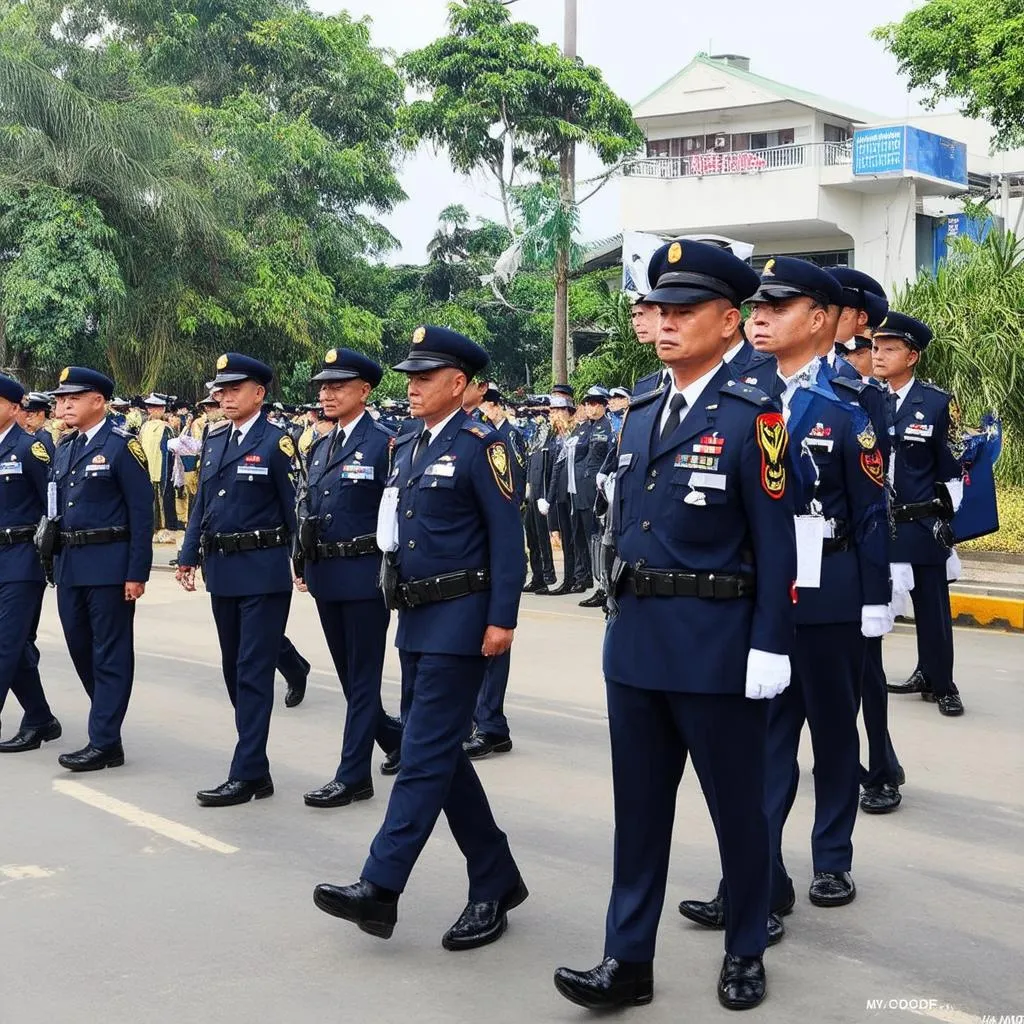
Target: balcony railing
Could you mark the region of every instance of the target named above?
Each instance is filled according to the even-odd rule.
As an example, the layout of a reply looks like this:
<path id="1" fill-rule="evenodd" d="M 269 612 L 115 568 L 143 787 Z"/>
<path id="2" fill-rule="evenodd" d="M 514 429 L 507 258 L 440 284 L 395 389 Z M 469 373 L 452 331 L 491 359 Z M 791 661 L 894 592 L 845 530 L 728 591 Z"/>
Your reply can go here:
<path id="1" fill-rule="evenodd" d="M 627 165 L 624 172 L 626 176 L 648 178 L 677 178 L 759 173 L 811 166 L 829 166 L 848 165 L 852 163 L 852 144 L 848 141 L 787 145 L 737 152 L 711 152 L 679 157 L 654 157 L 641 159 Z"/>

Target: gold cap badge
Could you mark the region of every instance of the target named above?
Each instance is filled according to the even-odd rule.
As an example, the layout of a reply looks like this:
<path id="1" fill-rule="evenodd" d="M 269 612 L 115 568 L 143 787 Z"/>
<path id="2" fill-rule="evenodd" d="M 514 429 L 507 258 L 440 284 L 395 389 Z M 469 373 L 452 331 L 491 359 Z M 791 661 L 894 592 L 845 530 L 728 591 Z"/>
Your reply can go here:
<path id="1" fill-rule="evenodd" d="M 426 334 L 426 328 L 423 326 L 419 326 L 415 331 L 412 338 L 412 344 L 419 344 L 424 341 Z"/>
<path id="2" fill-rule="evenodd" d="M 223 370 L 227 367 L 228 363 L 228 356 L 225 354 L 221 355 L 217 361 L 216 367 L 218 371 Z"/>
<path id="3" fill-rule="evenodd" d="M 66 366 L 62 371 L 59 378 L 59 383 L 63 384 L 67 379 L 70 372 L 70 368 Z"/>
<path id="4" fill-rule="evenodd" d="M 762 274 L 764 276 L 773 276 L 774 272 L 773 270 L 776 260 L 773 258 L 768 260 L 763 269 Z"/>
<path id="5" fill-rule="evenodd" d="M 682 257 L 682 245 L 678 242 L 674 242 L 670 247 L 668 253 L 668 262 L 672 264 L 678 263 Z"/>
<path id="6" fill-rule="evenodd" d="M 332 364 L 336 362 L 338 357 L 336 349 L 330 349 L 326 354 L 324 360 L 325 364 Z"/>

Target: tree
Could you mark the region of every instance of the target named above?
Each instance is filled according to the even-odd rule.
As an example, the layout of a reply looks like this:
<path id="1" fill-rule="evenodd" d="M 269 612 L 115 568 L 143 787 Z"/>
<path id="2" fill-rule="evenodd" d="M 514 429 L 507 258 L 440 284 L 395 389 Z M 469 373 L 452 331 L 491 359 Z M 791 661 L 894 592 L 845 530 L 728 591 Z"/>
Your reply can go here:
<path id="1" fill-rule="evenodd" d="M 1024 10 L 1016 0 L 929 0 L 899 21 L 877 28 L 874 33 L 896 57 L 900 72 L 908 75 L 910 88 L 927 90 L 926 103 L 930 108 L 945 98 L 957 101 L 966 116 L 988 120 L 996 130 L 996 138 L 1000 148 L 1010 148 L 1024 143 L 1024 29 Z"/>
<path id="2" fill-rule="evenodd" d="M 559 161 L 570 145 L 584 144 L 594 150 L 606 166 L 614 165 L 643 142 L 628 105 L 608 87 L 598 69 L 562 55 L 557 46 L 541 44 L 536 26 L 514 21 L 501 0 L 460 0 L 449 4 L 449 35 L 403 57 L 401 64 L 413 85 L 431 94 L 429 99 L 415 101 L 407 107 L 403 121 L 413 135 L 446 150 L 453 167 L 464 175 L 482 169 L 495 180 L 509 231 L 517 235 L 512 199 L 514 188 L 530 177 L 551 178 L 557 174 Z M 555 306 L 552 371 L 563 382 L 567 377 L 568 293 L 569 253 L 562 247 L 554 253 Z M 568 218 L 573 200 L 563 187 L 559 197 L 564 215 Z"/>

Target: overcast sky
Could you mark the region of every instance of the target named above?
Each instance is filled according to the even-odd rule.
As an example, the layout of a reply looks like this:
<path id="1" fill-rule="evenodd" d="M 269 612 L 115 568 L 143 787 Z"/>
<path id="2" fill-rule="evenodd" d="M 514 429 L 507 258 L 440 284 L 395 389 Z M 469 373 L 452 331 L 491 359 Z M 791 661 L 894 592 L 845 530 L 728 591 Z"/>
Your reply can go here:
<path id="1" fill-rule="evenodd" d="M 684 0 L 580 0 L 579 52 L 582 59 L 601 68 L 610 86 L 632 105 L 674 75 L 699 51 L 739 53 L 751 57 L 751 70 L 784 83 L 855 104 L 890 119 L 919 109 L 896 72 L 895 61 L 869 34 L 873 27 L 899 18 L 917 4 L 911 0 L 860 0 L 842 9 L 841 30 L 837 30 L 838 16 L 804 0 L 731 0 L 715 3 L 697 3 Z M 385 221 L 404 246 L 390 262 L 422 262 L 440 210 L 449 203 L 462 203 L 474 214 L 502 218 L 483 176 L 470 180 L 452 173 L 445 157 L 422 150 L 406 162 L 401 178 L 409 198 Z M 346 9 L 354 18 L 371 17 L 374 44 L 400 53 L 424 45 L 445 32 L 447 0 L 310 0 L 312 6 L 329 14 Z M 583 208 L 582 234 L 585 240 L 601 239 L 619 231 L 617 188 L 613 182 Z M 516 18 L 537 24 L 544 41 L 562 42 L 563 0 L 518 0 L 511 9 Z M 582 160 L 580 175 L 591 174 L 597 165 Z"/>

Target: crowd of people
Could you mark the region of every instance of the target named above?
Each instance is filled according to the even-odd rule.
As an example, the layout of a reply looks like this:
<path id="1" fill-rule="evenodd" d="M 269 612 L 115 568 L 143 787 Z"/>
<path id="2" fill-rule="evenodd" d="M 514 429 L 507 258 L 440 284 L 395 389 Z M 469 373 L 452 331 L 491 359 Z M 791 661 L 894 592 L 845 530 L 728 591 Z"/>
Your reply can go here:
<path id="1" fill-rule="evenodd" d="M 336 808 L 374 797 L 371 759 L 376 745 L 394 782 L 380 828 L 355 883 L 317 885 L 315 905 L 377 937 L 390 938 L 413 866 L 443 811 L 468 866 L 468 903 L 441 943 L 454 952 L 499 940 L 529 890 L 473 767 L 473 759 L 513 749 L 503 704 L 521 595 L 577 594 L 608 616 L 604 649 L 616 824 L 613 878 L 602 960 L 592 970 L 557 969 L 554 986 L 571 1002 L 597 1010 L 651 1001 L 655 944 L 665 894 L 677 788 L 688 759 L 697 773 L 718 838 L 723 880 L 712 900 L 682 900 L 681 915 L 726 937 L 717 998 L 731 1010 L 755 1006 L 766 996 L 765 947 L 781 940 L 798 891 L 783 858 L 785 826 L 797 792 L 799 737 L 807 724 L 815 757 L 810 905 L 833 910 L 854 901 L 853 830 L 858 814 L 896 811 L 906 777 L 887 730 L 887 692 L 919 693 L 950 718 L 965 710 L 955 683 L 948 588 L 953 516 L 963 496 L 959 438 L 949 395 L 915 376 L 920 355 L 934 339 L 928 325 L 890 309 L 882 287 L 862 272 L 778 256 L 759 274 L 724 247 L 678 240 L 664 245 L 649 262 L 650 287 L 632 306 L 638 344 L 653 344 L 664 367 L 626 389 L 592 388 L 578 398 L 565 383 L 513 410 L 486 377 L 487 353 L 469 339 L 443 327 L 421 326 L 397 371 L 408 376 L 408 410 L 395 418 L 369 401 L 384 372 L 374 360 L 349 349 L 328 350 L 313 380 L 319 404 L 300 413 L 268 404 L 273 368 L 241 353 L 223 354 L 196 417 L 162 395 L 149 395 L 145 422 L 121 421 L 110 378 L 87 367 L 67 367 L 48 396 L 27 395 L 15 379 L 0 376 L 0 702 L 10 689 L 25 708 L 20 730 L 0 752 L 34 751 L 63 732 L 43 693 L 35 637 L 46 578 L 52 578 L 69 653 L 91 702 L 87 746 L 58 760 L 74 773 L 122 766 L 122 730 L 133 681 L 134 613 L 150 575 L 153 527 L 170 514 L 168 482 L 188 495 L 175 578 L 187 593 L 205 581 L 238 735 L 225 782 L 196 793 L 203 807 L 231 806 L 274 794 L 267 749 L 276 671 L 287 660 L 309 669 L 284 635 L 294 590 L 312 595 L 347 704 L 341 757 L 333 778 L 303 798 L 311 808 Z M 881 650 L 900 600 L 910 595 L 918 633 L 919 668 L 907 682 L 887 685 Z M 380 691 L 387 632 L 395 611 L 402 680 L 400 716 L 386 713 Z M 48 445 L 27 407 L 52 400 L 63 428 Z M 869 740 L 862 759 L 857 720 L 862 711 Z"/>

